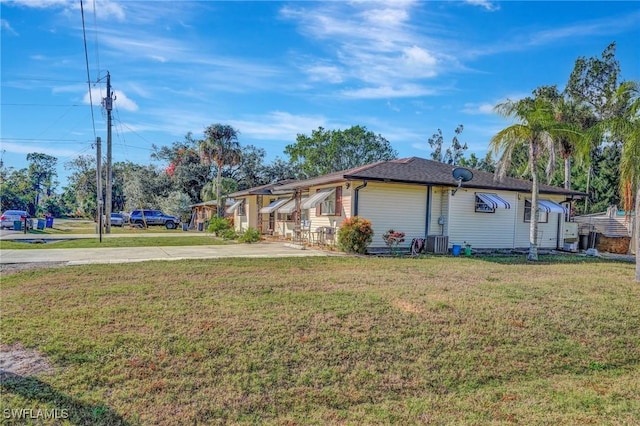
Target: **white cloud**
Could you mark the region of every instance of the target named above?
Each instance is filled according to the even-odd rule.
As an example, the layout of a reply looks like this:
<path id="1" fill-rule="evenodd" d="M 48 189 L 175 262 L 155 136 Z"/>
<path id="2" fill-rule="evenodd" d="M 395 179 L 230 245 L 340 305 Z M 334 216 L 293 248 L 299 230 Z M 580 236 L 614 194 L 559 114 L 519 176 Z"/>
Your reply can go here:
<path id="1" fill-rule="evenodd" d="M 115 2 L 111 0 L 93 0 L 85 3 L 84 10 L 86 14 L 93 13 L 101 20 L 116 20 L 121 22 L 125 20 L 125 12 L 121 3 Z M 75 1 L 63 0 L 12 0 L 5 3 L 6 5 L 42 9 L 61 9 L 68 14 L 73 14 L 80 9 L 80 3 Z"/>
<path id="2" fill-rule="evenodd" d="M 344 76 L 343 78 L 344 71 L 337 66 L 331 65 L 313 65 L 306 68 L 305 71 L 309 76 L 312 81 L 317 81 L 329 83 L 340 83 L 344 81 Z"/>
<path id="3" fill-rule="evenodd" d="M 496 11 L 500 9 L 499 5 L 498 5 L 494 2 L 493 2 L 486 0 L 465 0 L 465 3 L 475 6 L 478 6 L 483 8 L 489 11 Z"/>
<path id="4" fill-rule="evenodd" d="M 56 142 L 54 141 L 46 144 L 39 145 L 41 144 L 24 143 L 24 141 L 2 141 L 2 150 L 8 153 L 21 154 L 27 154 L 37 152 L 57 157 L 69 157 L 78 154 L 79 150 L 78 148 L 73 149 L 56 147 Z M 87 146 L 91 145 L 88 142 Z"/>
<path id="5" fill-rule="evenodd" d="M 343 71 L 339 74 L 340 83 L 358 82 L 377 89 L 346 90 L 341 92 L 348 96 L 371 98 L 382 97 L 381 93 L 389 93 L 394 97 L 415 95 L 405 90 L 406 87 L 419 87 L 418 80 L 434 78 L 445 60 L 449 61 L 449 56 L 435 50 L 435 43 L 423 35 L 423 28 L 411 24 L 411 15 L 415 2 L 355 2 L 351 3 L 327 2 L 316 7 L 290 6 L 281 9 L 281 16 L 285 19 L 296 21 L 302 34 L 322 43 L 326 56 L 316 61 L 323 64 L 321 70 Z M 311 81 L 318 81 L 319 70 L 312 66 L 305 69 Z M 419 92 L 424 93 L 423 87 Z"/>
<path id="6" fill-rule="evenodd" d="M 403 97 L 416 97 L 432 95 L 436 93 L 436 91 L 419 85 L 411 84 L 403 84 L 405 85 L 393 86 L 387 86 L 367 87 L 359 89 L 345 90 L 342 93 L 345 97 L 357 99 L 402 98 Z"/>
<path id="7" fill-rule="evenodd" d="M 0 28 L 5 31 L 13 35 L 19 35 L 11 26 L 9 22 L 8 21 L 4 19 L 0 19 Z"/>
<path id="8" fill-rule="evenodd" d="M 463 108 L 462 112 L 473 115 L 487 115 L 494 114 L 493 107 L 494 109 L 494 105 L 487 103 L 466 103 Z"/>
<path id="9" fill-rule="evenodd" d="M 139 108 L 137 104 L 132 100 L 123 92 L 119 90 L 113 90 L 114 99 L 113 108 L 116 108 L 127 111 L 137 111 Z M 103 99 L 106 95 L 106 91 L 100 88 L 96 87 L 91 89 L 91 100 L 88 92 L 86 92 L 83 98 L 83 102 L 89 105 L 92 100 L 94 105 L 100 105 Z"/>
<path id="10" fill-rule="evenodd" d="M 267 140 L 284 140 L 294 142 L 298 133 L 306 133 L 321 126 L 328 127 L 327 119 L 322 116 L 295 115 L 287 112 L 279 111 L 272 111 L 263 116 L 256 116 L 241 120 L 229 120 L 233 126 L 241 130 L 241 135 L 245 135 L 251 138 Z"/>

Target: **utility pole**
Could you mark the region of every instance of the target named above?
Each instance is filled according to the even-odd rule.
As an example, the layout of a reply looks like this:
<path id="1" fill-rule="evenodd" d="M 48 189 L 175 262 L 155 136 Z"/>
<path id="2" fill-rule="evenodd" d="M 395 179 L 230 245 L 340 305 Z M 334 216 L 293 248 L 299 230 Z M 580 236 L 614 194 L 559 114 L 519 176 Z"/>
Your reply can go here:
<path id="1" fill-rule="evenodd" d="M 96 163 L 97 169 L 96 168 L 97 192 L 97 220 L 99 237 L 99 241 L 102 242 L 102 230 L 103 224 L 102 220 L 103 216 L 102 209 L 103 205 L 102 194 L 102 187 L 101 164 L 101 138 L 97 136 L 96 141 L 96 149 L 97 159 Z"/>
<path id="2" fill-rule="evenodd" d="M 110 220 L 112 208 L 112 119 L 111 115 L 112 109 L 112 97 L 110 79 L 110 75 L 107 71 L 107 88 L 106 86 L 107 93 L 104 104 L 107 112 L 107 146 L 106 169 L 106 189 L 105 212 L 106 225 L 105 230 L 107 234 L 110 234 L 111 228 L 111 220 Z"/>

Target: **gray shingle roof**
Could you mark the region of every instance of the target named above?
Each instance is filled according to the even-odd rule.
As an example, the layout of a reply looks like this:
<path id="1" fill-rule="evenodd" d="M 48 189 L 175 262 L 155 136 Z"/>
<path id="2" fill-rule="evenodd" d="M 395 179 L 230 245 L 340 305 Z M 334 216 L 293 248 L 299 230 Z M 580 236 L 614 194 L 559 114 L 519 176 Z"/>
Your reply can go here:
<path id="1" fill-rule="evenodd" d="M 395 160 L 375 163 L 343 171 L 331 173 L 326 175 L 282 185 L 279 189 L 284 190 L 292 190 L 298 188 L 303 188 L 347 180 L 364 180 L 415 184 L 448 186 L 455 187 L 459 183 L 452 177 L 452 172 L 457 166 L 416 157 Z M 462 187 L 486 189 L 529 192 L 532 188 L 531 181 L 506 177 L 500 182 L 495 182 L 493 173 L 471 169 L 474 175 L 470 182 L 463 183 Z M 547 194 L 582 196 L 587 195 L 581 192 L 548 185 L 540 184 L 540 193 Z"/>

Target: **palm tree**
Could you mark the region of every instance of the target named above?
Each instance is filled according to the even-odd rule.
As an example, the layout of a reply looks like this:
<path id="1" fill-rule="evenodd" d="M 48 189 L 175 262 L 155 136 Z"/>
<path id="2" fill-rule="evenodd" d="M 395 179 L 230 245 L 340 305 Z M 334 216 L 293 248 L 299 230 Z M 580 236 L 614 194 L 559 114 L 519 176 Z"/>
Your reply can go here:
<path id="1" fill-rule="evenodd" d="M 222 205 L 222 196 L 221 192 L 222 186 L 222 170 L 224 166 L 233 166 L 239 164 L 241 160 L 241 147 L 237 139 L 238 131 L 231 126 L 219 124 L 214 124 L 207 127 L 204 132 L 205 140 L 200 142 L 199 151 L 199 155 L 203 163 L 209 165 L 216 164 L 217 168 L 216 185 L 216 197 L 218 205 L 217 213 L 220 217 L 224 214 L 224 209 L 219 207 Z"/>
<path id="2" fill-rule="evenodd" d="M 640 85 L 636 82 L 623 82 L 619 87 L 615 96 L 615 116 L 601 123 L 598 129 L 600 133 L 608 131 L 612 140 L 622 140 L 622 150 L 620 164 L 620 190 L 624 211 L 631 212 L 634 208 L 634 197 L 635 199 L 635 217 L 630 248 L 634 247 L 636 258 L 636 282 L 640 282 L 640 160 Z"/>
<path id="3" fill-rule="evenodd" d="M 567 99 L 562 93 L 558 92 L 557 88 L 554 84 L 553 86 L 543 86 L 539 87 L 533 91 L 535 98 L 542 98 L 550 103 L 555 121 L 577 127 L 579 129 L 586 130 L 595 124 L 595 118 L 589 109 L 585 104 L 581 105 L 570 99 Z M 588 161 L 590 157 L 590 153 L 592 148 L 595 143 L 590 143 L 590 140 L 586 138 L 575 139 L 570 137 L 564 133 L 559 133 L 555 139 L 555 149 L 562 159 L 564 167 L 564 189 L 571 189 L 571 169 L 572 161 L 575 157 L 578 161 Z M 555 163 L 548 163 L 546 171 L 547 180 L 549 184 L 555 168 Z"/>
<path id="4" fill-rule="evenodd" d="M 496 106 L 494 110 L 503 117 L 510 117 L 518 119 L 520 123 L 514 124 L 498 132 L 490 141 L 490 146 L 496 154 L 502 152 L 496 171 L 496 179 L 501 180 L 505 175 L 509 168 L 514 152 L 523 145 L 527 147 L 528 153 L 528 166 L 532 180 L 531 212 L 528 261 L 538 261 L 537 237 L 538 229 L 538 211 L 539 185 L 537 172 L 539 160 L 546 155 L 550 164 L 555 164 L 555 156 L 554 139 L 558 141 L 561 135 L 576 141 L 581 134 L 570 125 L 556 121 L 553 112 L 553 107 L 549 101 L 540 97 L 535 99 L 527 98 L 516 101 L 509 100 Z M 547 173 L 553 168 L 548 165 Z"/>

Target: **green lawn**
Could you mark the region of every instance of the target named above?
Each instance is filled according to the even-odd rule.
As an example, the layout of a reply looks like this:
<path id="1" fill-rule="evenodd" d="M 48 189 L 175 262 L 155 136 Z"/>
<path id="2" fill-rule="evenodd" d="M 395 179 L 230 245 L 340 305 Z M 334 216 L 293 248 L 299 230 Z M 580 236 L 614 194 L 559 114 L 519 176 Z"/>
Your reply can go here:
<path id="1" fill-rule="evenodd" d="M 95 239 L 82 239 L 50 241 L 45 243 L 32 243 L 21 241 L 0 241 L 0 249 L 6 250 L 13 249 L 41 249 L 64 248 L 99 248 L 122 247 L 147 247 L 170 246 L 222 245 L 234 243 L 209 236 L 201 236 L 151 237 L 137 237 L 107 238 L 104 236 L 101 243 L 97 235 Z"/>
<path id="2" fill-rule="evenodd" d="M 557 262 L 551 257 L 541 264 L 506 264 L 474 258 L 431 257 L 415 259 L 352 257 L 304 258 L 202 260 L 89 266 L 27 271 L 1 277 L 1 342 L 6 345 L 20 344 L 43 352 L 55 367 L 52 373 L 6 379 L 2 385 L 1 408 L 67 409 L 70 424 L 138 424 L 161 425 L 196 424 L 416 424 L 631 425 L 640 423 L 640 287 L 634 281 L 634 264 L 596 261 Z"/>

